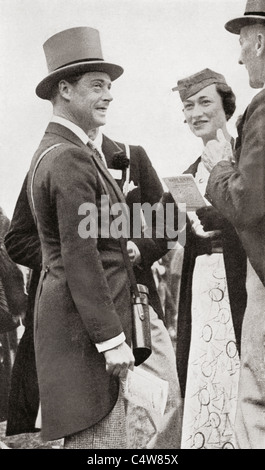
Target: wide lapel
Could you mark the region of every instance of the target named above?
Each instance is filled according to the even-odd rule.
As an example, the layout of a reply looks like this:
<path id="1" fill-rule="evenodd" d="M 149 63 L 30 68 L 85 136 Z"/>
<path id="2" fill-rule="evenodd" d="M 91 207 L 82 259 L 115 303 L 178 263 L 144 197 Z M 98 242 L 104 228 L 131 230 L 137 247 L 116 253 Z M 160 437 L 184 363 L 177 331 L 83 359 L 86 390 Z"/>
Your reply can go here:
<path id="1" fill-rule="evenodd" d="M 102 151 L 106 159 L 107 164 L 108 168 L 113 168 L 113 158 L 114 154 L 120 151 L 125 151 L 125 146 L 117 143 L 112 140 L 103 134 L 102 145 Z"/>
<path id="2" fill-rule="evenodd" d="M 189 168 L 182 173 L 185 174 L 192 174 L 195 178 L 195 176 L 197 172 L 198 166 L 201 160 L 201 157 L 200 157 L 192 164 L 191 164 Z"/>
<path id="3" fill-rule="evenodd" d="M 91 149 L 91 154 L 89 151 L 89 153 L 92 157 L 95 163 L 97 168 L 101 174 L 102 175 L 104 176 L 113 188 L 114 191 L 119 201 L 125 202 L 125 200 L 124 196 L 117 183 L 110 173 L 105 165 Z M 85 146 L 83 147 L 86 147 L 87 151 L 90 150 Z"/>
<path id="4" fill-rule="evenodd" d="M 115 180 L 121 191 L 122 191 L 126 177 L 126 168 L 120 169 L 115 169 L 115 165 L 113 163 L 114 157 L 116 153 L 122 152 L 126 153 L 125 145 L 114 141 L 109 138 L 103 134 L 102 147 L 102 151 L 105 157 L 107 164 L 109 170 Z M 120 173 L 116 177 L 116 172 Z M 131 170 L 131 161 L 130 163 L 130 172 Z"/>
<path id="5" fill-rule="evenodd" d="M 111 175 L 103 162 L 99 158 L 93 150 L 82 142 L 76 134 L 75 134 L 69 129 L 62 125 L 55 123 L 50 123 L 46 130 L 46 134 L 51 133 L 56 135 L 61 138 L 63 137 L 64 142 L 68 141 L 80 147 L 86 151 L 91 158 L 91 155 L 97 168 L 100 172 L 106 178 L 113 188 L 118 199 L 123 202 L 125 201 L 124 196 L 118 185 L 114 179 Z"/>

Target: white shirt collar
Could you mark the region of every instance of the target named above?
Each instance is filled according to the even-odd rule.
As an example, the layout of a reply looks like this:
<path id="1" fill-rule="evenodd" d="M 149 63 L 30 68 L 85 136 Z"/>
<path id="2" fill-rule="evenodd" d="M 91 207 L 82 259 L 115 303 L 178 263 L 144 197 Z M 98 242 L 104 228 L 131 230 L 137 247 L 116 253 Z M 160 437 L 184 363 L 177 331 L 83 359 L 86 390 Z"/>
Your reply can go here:
<path id="1" fill-rule="evenodd" d="M 59 116 L 53 115 L 51 121 L 52 122 L 54 122 L 60 124 L 69 129 L 70 129 L 86 146 L 89 140 L 89 139 L 86 133 L 78 126 L 72 122 L 64 118 Z"/>
<path id="2" fill-rule="evenodd" d="M 102 146 L 103 136 L 102 132 L 99 128 L 98 131 L 96 138 L 93 141 L 94 146 L 98 149 L 101 150 Z"/>
<path id="3" fill-rule="evenodd" d="M 103 133 L 99 131 L 97 136 L 95 140 L 94 141 L 90 139 L 84 131 L 78 126 L 72 122 L 66 119 L 59 116 L 53 115 L 51 121 L 49 122 L 54 122 L 60 124 L 69 129 L 76 135 L 77 135 L 86 146 L 88 142 L 90 142 L 93 149 L 93 145 L 96 148 L 102 157 L 104 163 L 107 168 L 107 165 L 106 160 L 101 148 L 103 138 L 102 134 Z"/>
<path id="4" fill-rule="evenodd" d="M 107 164 L 105 156 L 102 151 L 102 148 L 103 136 L 102 132 L 99 128 L 98 131 L 96 138 L 94 140 L 88 139 L 91 143 L 93 148 L 94 146 L 98 152 L 99 152 L 106 167 L 107 167 Z"/>

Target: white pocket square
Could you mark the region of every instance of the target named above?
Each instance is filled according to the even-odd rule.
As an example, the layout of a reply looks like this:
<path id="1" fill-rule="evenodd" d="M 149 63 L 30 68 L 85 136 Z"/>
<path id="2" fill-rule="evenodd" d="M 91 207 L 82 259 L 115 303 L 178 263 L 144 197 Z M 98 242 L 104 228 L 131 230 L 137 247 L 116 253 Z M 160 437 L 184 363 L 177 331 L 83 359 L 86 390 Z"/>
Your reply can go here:
<path id="1" fill-rule="evenodd" d="M 135 185 L 133 181 L 128 182 L 130 183 L 126 182 L 124 183 L 123 188 L 123 193 L 125 196 L 131 191 L 136 188 L 137 188 L 139 187 Z"/>

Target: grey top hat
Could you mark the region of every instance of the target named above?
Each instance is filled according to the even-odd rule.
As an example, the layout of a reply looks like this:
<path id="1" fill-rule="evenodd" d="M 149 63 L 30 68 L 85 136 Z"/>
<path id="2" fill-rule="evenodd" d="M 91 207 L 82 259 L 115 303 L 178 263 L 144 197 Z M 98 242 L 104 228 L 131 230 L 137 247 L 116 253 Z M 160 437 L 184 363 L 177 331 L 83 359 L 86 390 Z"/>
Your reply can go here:
<path id="1" fill-rule="evenodd" d="M 190 97 L 194 95 L 206 87 L 212 84 L 222 83 L 227 85 L 226 81 L 223 75 L 216 72 L 208 68 L 206 68 L 199 72 L 178 81 L 176 86 L 171 91 L 179 91 L 180 97 L 183 102 Z"/>
<path id="2" fill-rule="evenodd" d="M 245 26 L 254 24 L 259 23 L 265 24 L 265 0 L 248 0 L 246 6 L 244 16 L 230 20 L 225 24 L 225 28 L 230 32 L 236 34 L 240 34 L 241 28 Z"/>
<path id="3" fill-rule="evenodd" d="M 123 72 L 123 68 L 117 65 L 110 63 L 104 61 L 102 53 L 99 33 L 96 29 L 88 27 L 75 27 L 60 32 L 51 37 L 45 42 L 43 46 L 47 64 L 48 71 L 48 75 L 40 82 L 36 88 L 36 93 L 40 98 L 49 100 L 53 86 L 61 80 L 66 78 L 74 74 L 78 74 L 95 71 L 107 73 L 112 81 L 118 78 Z"/>

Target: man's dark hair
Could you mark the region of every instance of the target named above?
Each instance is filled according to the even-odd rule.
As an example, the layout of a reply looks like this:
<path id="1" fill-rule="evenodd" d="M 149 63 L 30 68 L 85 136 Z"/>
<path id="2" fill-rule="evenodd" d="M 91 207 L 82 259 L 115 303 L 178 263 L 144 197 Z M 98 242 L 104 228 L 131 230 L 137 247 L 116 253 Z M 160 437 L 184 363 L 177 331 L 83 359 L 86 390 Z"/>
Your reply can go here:
<path id="1" fill-rule="evenodd" d="M 232 117 L 235 111 L 236 107 L 236 99 L 235 95 L 232 90 L 228 85 L 224 84 L 216 84 L 216 90 L 220 96 L 222 101 L 223 107 L 227 121 Z"/>
<path id="2" fill-rule="evenodd" d="M 84 73 L 75 73 L 71 75 L 64 78 L 64 80 L 70 83 L 71 84 L 75 84 L 83 77 Z M 58 81 L 53 87 L 50 94 L 50 101 L 53 101 L 55 98 L 58 92 Z"/>

